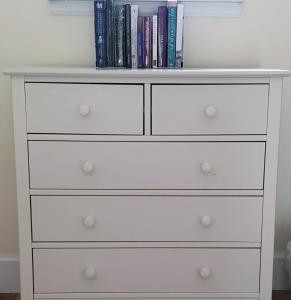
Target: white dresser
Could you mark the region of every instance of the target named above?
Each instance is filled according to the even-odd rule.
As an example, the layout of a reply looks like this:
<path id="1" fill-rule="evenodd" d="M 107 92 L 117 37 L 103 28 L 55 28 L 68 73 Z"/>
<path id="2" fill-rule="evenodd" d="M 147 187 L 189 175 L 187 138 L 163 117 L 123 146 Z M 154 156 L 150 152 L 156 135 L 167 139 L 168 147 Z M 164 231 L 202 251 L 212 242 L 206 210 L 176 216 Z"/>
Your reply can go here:
<path id="1" fill-rule="evenodd" d="M 34 68 L 7 70 L 12 77 L 19 219 L 22 300 L 43 299 L 142 299 L 271 300 L 275 200 L 282 78 L 289 75 L 289 71 L 279 70 L 112 70 Z"/>

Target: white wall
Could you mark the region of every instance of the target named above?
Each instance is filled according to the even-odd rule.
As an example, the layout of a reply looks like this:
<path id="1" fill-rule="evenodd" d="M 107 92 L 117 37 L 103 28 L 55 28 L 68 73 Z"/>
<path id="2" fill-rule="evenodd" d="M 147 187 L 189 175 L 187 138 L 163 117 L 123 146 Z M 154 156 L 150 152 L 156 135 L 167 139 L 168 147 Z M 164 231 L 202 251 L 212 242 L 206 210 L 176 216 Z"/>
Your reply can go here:
<path id="1" fill-rule="evenodd" d="M 246 0 L 246 5 L 243 17 L 239 19 L 186 19 L 185 40 L 185 57 L 186 67 L 274 67 L 291 68 L 291 0 Z M 94 46 L 92 18 L 86 17 L 54 17 L 50 15 L 47 6 L 47 0 L 1 0 L 0 17 L 0 69 L 13 66 L 26 65 L 94 65 Z M 17 223 L 13 145 L 12 114 L 9 79 L 0 74 L 0 255 L 17 253 Z M 289 153 L 291 149 L 291 119 L 288 115 L 291 111 L 291 105 L 289 101 L 291 94 L 291 79 L 285 81 L 280 152 L 279 184 L 277 212 L 276 243 L 277 249 L 283 250 L 288 239 L 291 239 L 291 183 L 291 161 Z"/>

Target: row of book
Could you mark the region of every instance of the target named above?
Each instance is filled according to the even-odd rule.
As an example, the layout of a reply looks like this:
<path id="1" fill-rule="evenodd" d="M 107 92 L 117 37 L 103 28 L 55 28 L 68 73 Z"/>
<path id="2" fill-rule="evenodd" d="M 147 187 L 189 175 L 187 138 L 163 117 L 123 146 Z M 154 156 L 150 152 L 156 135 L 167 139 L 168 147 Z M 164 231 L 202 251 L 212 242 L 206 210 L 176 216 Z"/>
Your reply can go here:
<path id="1" fill-rule="evenodd" d="M 112 0 L 94 0 L 95 26 L 96 68 L 114 67 L 121 68 L 183 68 L 183 38 L 184 16 L 184 4 L 179 4 L 174 0 L 168 1 L 167 6 L 159 6 L 156 13 L 150 16 L 142 16 L 139 12 L 140 7 L 137 5 L 126 4 L 122 5 L 115 5 Z"/>

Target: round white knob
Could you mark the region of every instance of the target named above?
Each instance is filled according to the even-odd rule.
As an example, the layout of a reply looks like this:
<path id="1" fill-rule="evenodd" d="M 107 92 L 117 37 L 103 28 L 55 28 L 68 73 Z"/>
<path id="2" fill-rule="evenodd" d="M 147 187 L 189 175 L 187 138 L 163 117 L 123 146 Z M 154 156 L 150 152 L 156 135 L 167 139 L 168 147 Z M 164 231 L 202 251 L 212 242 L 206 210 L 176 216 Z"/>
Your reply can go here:
<path id="1" fill-rule="evenodd" d="M 209 174 L 213 171 L 213 167 L 211 163 L 209 162 L 203 162 L 201 165 L 201 171 L 205 174 Z"/>
<path id="2" fill-rule="evenodd" d="M 210 216 L 203 216 L 200 220 L 201 225 L 205 227 L 208 227 L 212 224 L 213 220 Z"/>
<path id="3" fill-rule="evenodd" d="M 82 168 L 84 172 L 88 174 L 92 173 L 94 169 L 94 165 L 90 162 L 85 162 L 84 164 L 83 162 Z"/>
<path id="4" fill-rule="evenodd" d="M 217 112 L 215 107 L 211 105 L 210 105 L 206 107 L 205 106 L 204 112 L 206 117 L 211 118 L 215 117 L 215 116 Z"/>
<path id="5" fill-rule="evenodd" d="M 90 113 L 90 106 L 86 104 L 81 104 L 79 107 L 79 111 L 80 115 L 85 117 L 86 116 Z"/>
<path id="6" fill-rule="evenodd" d="M 83 220 L 84 225 L 89 228 L 93 227 L 96 223 L 96 221 L 94 217 L 92 216 L 86 216 Z"/>
<path id="7" fill-rule="evenodd" d="M 84 271 L 84 276 L 88 279 L 92 279 L 96 278 L 96 270 L 92 267 L 88 267 L 90 268 L 86 268 Z"/>
<path id="8" fill-rule="evenodd" d="M 211 275 L 211 270 L 207 267 L 202 267 L 199 271 L 200 276 L 204 279 L 206 279 L 210 277 Z"/>

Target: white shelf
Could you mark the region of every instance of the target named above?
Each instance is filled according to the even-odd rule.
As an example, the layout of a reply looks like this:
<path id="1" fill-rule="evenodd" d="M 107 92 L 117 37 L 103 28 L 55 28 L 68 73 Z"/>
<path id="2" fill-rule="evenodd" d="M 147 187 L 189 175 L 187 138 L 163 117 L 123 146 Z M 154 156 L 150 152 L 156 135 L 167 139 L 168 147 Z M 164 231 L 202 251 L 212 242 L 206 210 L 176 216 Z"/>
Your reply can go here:
<path id="1" fill-rule="evenodd" d="M 193 17 L 208 17 L 231 18 L 237 18 L 241 16 L 243 9 L 245 0 L 182 0 L 178 2 L 184 3 L 185 7 L 185 15 Z M 93 0 L 49 0 L 49 9 L 53 15 L 93 15 Z M 139 4 L 143 6 L 143 13 L 150 13 L 154 11 L 160 5 L 165 5 L 166 1 L 152 0 L 117 0 L 117 2 L 122 3 L 126 3 Z"/>

